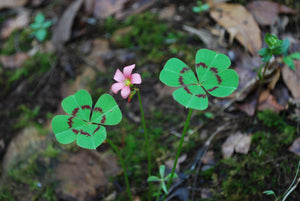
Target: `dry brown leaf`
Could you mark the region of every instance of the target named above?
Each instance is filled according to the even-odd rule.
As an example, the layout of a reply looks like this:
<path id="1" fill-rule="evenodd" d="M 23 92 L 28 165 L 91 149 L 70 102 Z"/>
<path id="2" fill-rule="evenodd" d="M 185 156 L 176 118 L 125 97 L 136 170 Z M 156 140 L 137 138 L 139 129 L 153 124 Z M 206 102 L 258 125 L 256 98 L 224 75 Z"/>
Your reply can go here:
<path id="1" fill-rule="evenodd" d="M 0 3 L 0 9 L 5 8 L 11 8 L 20 7 L 26 4 L 27 2 L 27 0 L 1 0 Z"/>
<path id="2" fill-rule="evenodd" d="M 300 61 L 298 60 L 294 60 L 295 67 L 296 69 L 295 71 L 290 69 L 286 64 L 282 70 L 282 74 L 284 82 L 292 94 L 294 98 L 300 98 Z"/>
<path id="3" fill-rule="evenodd" d="M 19 13 L 15 18 L 9 19 L 6 21 L 4 23 L 2 27 L 1 32 L 0 34 L 1 38 L 5 38 L 9 37 L 11 33 L 15 30 L 20 29 L 26 27 L 29 23 L 29 13 L 27 11 L 23 11 Z"/>
<path id="4" fill-rule="evenodd" d="M 76 0 L 67 8 L 63 15 L 60 19 L 58 23 L 53 32 L 53 35 L 51 40 L 53 44 L 56 48 L 61 49 L 65 42 L 66 42 L 70 39 L 71 35 L 71 32 L 74 19 L 78 11 L 82 4 L 83 0 Z"/>
<path id="5" fill-rule="evenodd" d="M 233 4 L 223 3 L 219 4 L 212 10 L 210 12 L 211 17 L 215 20 L 228 31 L 231 35 L 235 35 L 236 39 L 246 48 L 250 51 L 252 55 L 257 55 L 257 52 L 262 48 L 261 32 L 256 22 L 251 15 L 242 5 L 238 4 Z"/>
<path id="6" fill-rule="evenodd" d="M 94 0 L 94 5 L 93 14 L 96 18 L 100 19 L 104 19 L 122 10 L 122 9 L 124 5 L 128 0 Z"/>
<path id="7" fill-rule="evenodd" d="M 23 64 L 29 57 L 30 56 L 26 53 L 15 53 L 17 54 L 6 56 L 8 55 L 1 55 L 0 57 L 0 61 L 2 64 L 4 68 L 12 68 L 10 69 L 20 68 Z"/>
<path id="8" fill-rule="evenodd" d="M 286 13 L 295 14 L 296 12 L 295 10 L 288 7 L 284 5 L 279 4 L 275 2 L 267 1 L 254 1 L 248 4 L 247 3 L 247 7 L 253 15 L 257 22 L 261 25 L 269 25 L 273 24 L 276 20 L 278 16 L 278 14 L 282 13 Z"/>
<path id="9" fill-rule="evenodd" d="M 288 150 L 294 153 L 299 156 L 300 156 L 300 137 L 298 137 L 289 148 Z"/>
<path id="10" fill-rule="evenodd" d="M 230 158 L 234 152 L 235 151 L 237 152 L 235 153 L 247 154 L 249 151 L 251 143 L 251 135 L 246 135 L 239 132 L 235 134 L 229 136 L 223 144 L 222 147 L 222 154 L 224 158 Z"/>
<path id="11" fill-rule="evenodd" d="M 266 90 L 262 92 L 260 97 L 259 99 L 259 103 L 258 110 L 261 111 L 267 109 L 272 110 L 276 112 L 282 111 L 286 108 L 284 107 L 279 104 L 278 103 L 275 97 L 271 94 L 269 90 Z"/>

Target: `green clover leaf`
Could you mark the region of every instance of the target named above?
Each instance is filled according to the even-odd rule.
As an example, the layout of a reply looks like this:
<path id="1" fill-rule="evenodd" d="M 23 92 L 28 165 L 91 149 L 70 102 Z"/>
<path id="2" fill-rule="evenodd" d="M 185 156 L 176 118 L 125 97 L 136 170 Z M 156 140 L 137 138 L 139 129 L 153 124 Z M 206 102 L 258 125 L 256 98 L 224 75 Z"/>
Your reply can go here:
<path id="1" fill-rule="evenodd" d="M 83 148 L 92 149 L 96 149 L 106 138 L 106 130 L 104 125 L 115 125 L 119 123 L 122 118 L 122 114 L 118 106 L 113 97 L 108 94 L 104 94 L 99 98 L 94 107 L 92 107 L 92 99 L 89 93 L 85 90 L 79 90 L 73 95 L 66 97 L 62 102 L 62 107 L 65 112 L 70 115 L 59 115 L 55 116 L 52 120 L 52 128 L 56 138 L 59 142 L 63 144 L 67 144 L 71 143 L 76 140 L 77 145 Z"/>
<path id="2" fill-rule="evenodd" d="M 194 72 L 182 61 L 176 58 L 169 59 L 166 63 L 160 74 L 159 79 L 165 84 L 172 87 L 180 87 L 173 92 L 173 98 L 179 103 L 188 108 L 203 110 L 208 107 L 208 100 L 207 93 L 216 97 L 225 97 L 231 94 L 237 88 L 239 80 L 238 74 L 233 69 L 228 69 L 231 63 L 230 59 L 226 55 L 217 53 L 207 49 L 199 49 L 196 54 L 196 67 L 197 79 Z"/>

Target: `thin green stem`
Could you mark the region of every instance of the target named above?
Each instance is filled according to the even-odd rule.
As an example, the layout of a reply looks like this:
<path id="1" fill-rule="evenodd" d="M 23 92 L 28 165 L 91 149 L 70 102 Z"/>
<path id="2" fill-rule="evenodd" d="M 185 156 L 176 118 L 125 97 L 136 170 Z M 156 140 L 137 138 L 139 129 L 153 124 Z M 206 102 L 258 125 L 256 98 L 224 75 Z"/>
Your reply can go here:
<path id="1" fill-rule="evenodd" d="M 141 115 L 142 119 L 142 123 L 144 131 L 144 135 L 146 144 L 147 155 L 148 161 L 148 177 L 152 176 L 151 175 L 151 157 L 149 147 L 149 143 L 147 130 L 145 120 L 143 108 L 140 94 L 139 89 L 137 89 L 138 98 L 140 107 Z"/>
<path id="2" fill-rule="evenodd" d="M 179 147 L 178 147 L 175 159 L 172 170 L 170 178 L 167 184 L 167 189 L 169 190 L 170 187 L 172 182 L 176 167 L 177 163 L 181 150 L 185 135 L 189 125 L 191 116 L 193 111 L 193 109 L 189 109 L 189 111 L 185 124 L 181 137 Z M 167 194 L 164 194 L 163 201 L 166 199 Z"/>
<path id="3" fill-rule="evenodd" d="M 114 150 L 117 154 L 120 159 L 121 165 L 123 170 L 125 182 L 126 184 L 127 193 L 129 197 L 130 201 L 134 200 L 132 198 L 132 194 L 131 194 L 129 182 L 126 169 L 125 165 L 124 160 L 120 152 L 115 144 L 107 138 L 106 140 Z"/>
<path id="4" fill-rule="evenodd" d="M 258 107 L 259 103 L 259 99 L 262 91 L 263 85 L 264 80 L 266 71 L 269 65 L 269 61 L 267 62 L 266 62 L 264 66 L 263 73 L 264 74 L 260 75 L 259 80 L 259 84 L 258 93 L 257 95 L 255 108 L 254 113 L 252 117 L 252 122 L 253 122 L 257 114 Z"/>
<path id="5" fill-rule="evenodd" d="M 148 177 L 152 176 L 151 175 L 151 158 L 149 146 L 148 134 L 146 126 L 144 114 L 141 98 L 139 89 L 134 89 L 137 91 L 138 97 L 140 108 L 142 120 L 142 122 L 144 133 L 145 140 L 146 144 L 146 148 L 148 163 Z M 151 191 L 150 193 L 151 182 L 149 185 L 148 198 L 148 200 L 151 200 Z"/>

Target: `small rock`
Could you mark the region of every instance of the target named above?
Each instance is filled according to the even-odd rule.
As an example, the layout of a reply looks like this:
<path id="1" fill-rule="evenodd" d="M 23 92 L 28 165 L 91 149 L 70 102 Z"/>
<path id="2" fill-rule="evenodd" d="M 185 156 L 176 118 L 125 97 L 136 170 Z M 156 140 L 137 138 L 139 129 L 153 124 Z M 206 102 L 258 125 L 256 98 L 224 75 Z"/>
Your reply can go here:
<path id="1" fill-rule="evenodd" d="M 107 188 L 109 181 L 109 177 L 114 176 L 120 171 L 116 158 L 112 154 L 108 153 L 100 153 L 96 151 L 88 150 L 82 150 L 77 153 L 64 153 L 60 158 L 62 162 L 57 165 L 54 169 L 54 176 L 58 182 L 58 186 L 56 187 L 56 191 L 60 198 L 75 201 L 84 201 L 90 199 L 94 197 L 100 193 L 104 193 Z"/>

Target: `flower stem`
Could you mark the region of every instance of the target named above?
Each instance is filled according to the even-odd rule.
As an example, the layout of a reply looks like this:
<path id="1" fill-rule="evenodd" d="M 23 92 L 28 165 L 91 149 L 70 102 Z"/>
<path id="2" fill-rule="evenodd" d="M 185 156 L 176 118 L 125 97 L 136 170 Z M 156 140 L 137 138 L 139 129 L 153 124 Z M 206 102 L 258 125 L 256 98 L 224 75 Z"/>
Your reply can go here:
<path id="1" fill-rule="evenodd" d="M 185 135 L 190 122 L 191 114 L 192 116 L 193 109 L 189 109 L 189 111 L 184 127 L 181 137 L 179 147 L 178 147 L 175 159 L 172 170 L 170 178 L 167 184 L 167 189 L 169 190 L 170 187 L 172 182 L 176 167 L 177 163 L 181 150 Z M 167 194 L 164 194 L 163 201 L 166 199 Z"/>
<path id="2" fill-rule="evenodd" d="M 137 89 L 138 98 L 140 107 L 141 115 L 142 119 L 142 123 L 144 131 L 144 135 L 146 144 L 147 155 L 148 161 L 148 177 L 152 176 L 151 175 L 151 159 L 149 147 L 149 143 L 147 130 L 145 120 L 143 108 L 140 94 L 139 89 Z"/>
<path id="3" fill-rule="evenodd" d="M 114 150 L 117 154 L 120 159 L 121 165 L 123 170 L 125 182 L 126 183 L 127 193 L 129 197 L 130 201 L 134 200 L 132 198 L 132 197 L 130 189 L 129 181 L 128 178 L 125 165 L 124 160 L 119 150 L 115 144 L 107 138 L 106 140 Z"/>

